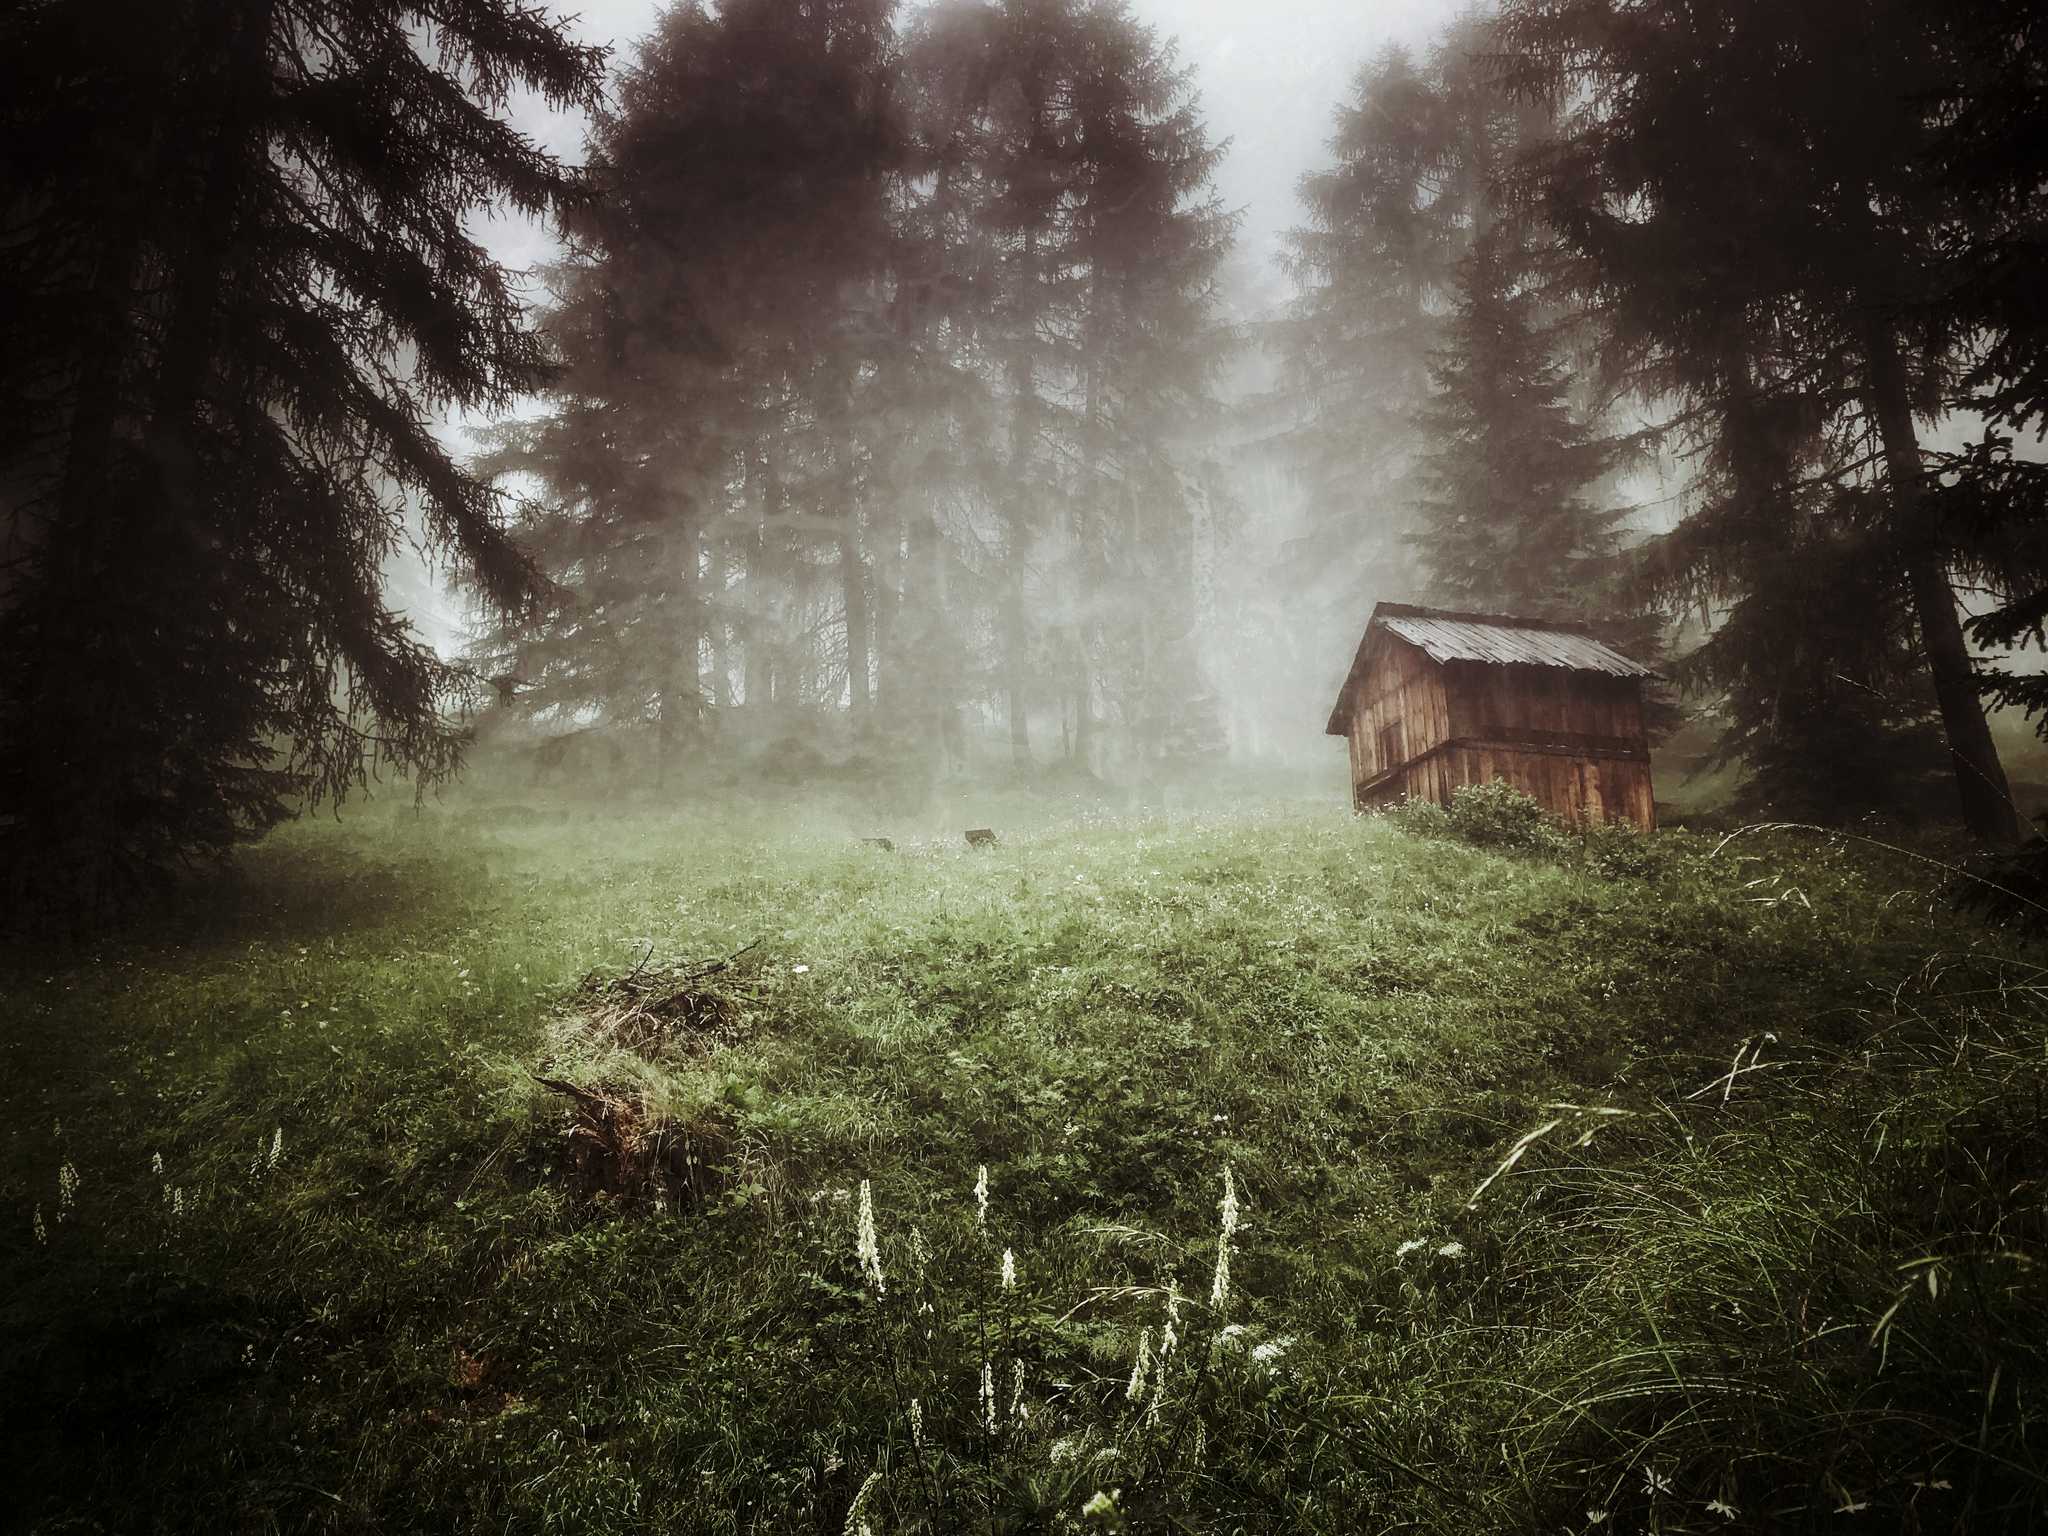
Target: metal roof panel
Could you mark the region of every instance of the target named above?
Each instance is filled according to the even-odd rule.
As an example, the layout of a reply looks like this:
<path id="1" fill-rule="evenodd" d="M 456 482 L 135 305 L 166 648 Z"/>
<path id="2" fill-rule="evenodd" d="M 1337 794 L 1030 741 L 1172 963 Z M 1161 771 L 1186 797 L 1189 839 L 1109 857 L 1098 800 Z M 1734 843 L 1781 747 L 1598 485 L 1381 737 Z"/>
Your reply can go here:
<path id="1" fill-rule="evenodd" d="M 1440 663 L 1452 661 L 1545 666 L 1624 677 L 1655 677 L 1655 670 L 1624 655 L 1587 634 L 1527 621 L 1491 620 L 1401 614 L 1382 617 L 1378 622 Z"/>

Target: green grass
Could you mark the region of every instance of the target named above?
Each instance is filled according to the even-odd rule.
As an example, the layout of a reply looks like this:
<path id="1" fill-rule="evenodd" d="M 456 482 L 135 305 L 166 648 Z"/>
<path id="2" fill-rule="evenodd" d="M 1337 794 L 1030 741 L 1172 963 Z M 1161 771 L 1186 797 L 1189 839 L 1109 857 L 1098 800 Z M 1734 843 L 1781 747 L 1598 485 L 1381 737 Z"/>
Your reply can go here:
<path id="1" fill-rule="evenodd" d="M 865 1518 L 872 1530 L 1503 1530 L 1726 1529 L 1718 1499 L 1751 1528 L 1807 1529 L 1860 1502 L 1888 1525 L 2021 1529 L 2042 1514 L 2044 1364 L 2041 976 L 2018 945 L 1948 914 L 1936 869 L 1862 845 L 1788 833 L 1499 852 L 1316 803 L 1124 819 L 1020 801 L 936 807 L 920 823 L 460 800 L 290 826 L 187 895 L 174 921 L 78 955 L 17 956 L 5 976 L 0 1388 L 25 1527 L 40 1530 L 833 1531 Z M 689 1201 L 574 1194 L 569 1103 L 532 1074 L 603 1090 L 706 1152 Z M 647 1058 L 591 1034 L 571 1001 L 579 980 L 744 952 L 705 984 L 731 1004 L 731 1029 Z M 1158 1336 L 1172 1285 L 1186 1295 L 1161 1411 L 1124 1395 L 1141 1329 Z M 1223 1168 L 1244 1199 L 1227 1308 L 1208 1308 Z M 860 1183 L 871 1185 L 888 1295 L 873 1297 L 854 1256 Z M 938 829 L 958 815 L 1004 829 L 997 848 L 971 851 Z M 1505 1175 L 1472 1196 L 1522 1136 L 1554 1120 Z M 994 1433 L 978 1399 L 984 1360 L 999 1378 Z M 1019 1360 L 1028 1420 L 1008 1415 Z M 987 1227 L 970 1191 L 989 1168 Z"/>

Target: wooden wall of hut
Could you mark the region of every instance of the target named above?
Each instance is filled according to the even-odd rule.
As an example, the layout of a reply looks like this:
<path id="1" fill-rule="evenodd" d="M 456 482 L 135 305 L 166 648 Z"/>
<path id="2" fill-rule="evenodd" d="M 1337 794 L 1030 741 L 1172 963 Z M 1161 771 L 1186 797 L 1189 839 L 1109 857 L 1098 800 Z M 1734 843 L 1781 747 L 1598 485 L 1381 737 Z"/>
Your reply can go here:
<path id="1" fill-rule="evenodd" d="M 1488 744 L 1459 744 L 1409 762 L 1397 772 L 1373 784 L 1361 799 L 1361 807 L 1390 805 L 1406 798 L 1428 799 L 1446 805 L 1457 788 L 1503 780 L 1535 800 L 1554 815 L 1580 823 L 1598 820 L 1626 820 L 1647 831 L 1655 827 L 1655 809 L 1650 765 L 1645 761 L 1564 751 Z"/>

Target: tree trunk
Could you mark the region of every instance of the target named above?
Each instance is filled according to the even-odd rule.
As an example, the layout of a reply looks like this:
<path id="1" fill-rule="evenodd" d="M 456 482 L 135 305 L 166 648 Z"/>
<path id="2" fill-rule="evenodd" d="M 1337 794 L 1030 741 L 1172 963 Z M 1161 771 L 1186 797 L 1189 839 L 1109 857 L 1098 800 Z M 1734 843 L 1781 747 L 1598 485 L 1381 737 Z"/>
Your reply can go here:
<path id="1" fill-rule="evenodd" d="M 1980 700 L 1951 585 L 1945 572 L 1938 530 L 1932 527 L 1921 484 L 1923 468 L 1903 366 L 1888 322 L 1875 316 L 1867 325 L 1868 403 L 1877 419 L 1898 522 L 1905 536 L 1904 559 L 1914 607 L 1950 750 L 1964 822 L 1971 832 L 1992 842 L 2018 842 L 2019 822 Z"/>
<path id="2" fill-rule="evenodd" d="M 870 710 L 870 630 L 866 572 L 860 549 L 858 509 L 849 503 L 845 513 L 846 525 L 840 536 L 839 564 L 845 610 L 846 654 L 850 719 L 856 728 L 866 724 Z"/>
<path id="3" fill-rule="evenodd" d="M 679 738 L 693 737 L 701 718 L 703 703 L 701 662 L 703 627 L 699 588 L 701 553 L 695 536 L 686 537 L 678 556 L 676 601 L 678 609 L 667 678 L 662 691 L 658 731 L 656 790 L 666 790 L 679 754 Z"/>
<path id="4" fill-rule="evenodd" d="M 1008 481 L 1004 491 L 1008 509 L 1000 616 L 1003 674 L 1013 766 L 1027 768 L 1031 761 L 1024 691 L 1028 637 L 1025 603 L 1025 566 L 1028 548 L 1029 447 L 1033 430 L 1031 406 L 1035 372 L 1027 355 L 1012 366 L 1015 394 Z"/>

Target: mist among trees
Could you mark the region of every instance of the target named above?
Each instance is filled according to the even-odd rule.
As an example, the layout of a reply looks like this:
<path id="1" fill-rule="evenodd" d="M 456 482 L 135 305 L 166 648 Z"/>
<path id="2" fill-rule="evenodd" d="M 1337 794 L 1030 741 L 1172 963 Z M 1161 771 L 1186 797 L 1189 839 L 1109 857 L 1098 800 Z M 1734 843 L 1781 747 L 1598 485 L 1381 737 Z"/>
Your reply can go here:
<path id="1" fill-rule="evenodd" d="M 563 755 L 570 734 L 664 797 L 836 774 L 894 785 L 1020 775 L 1143 797 L 1231 762 L 1300 765 L 1370 602 L 1383 597 L 1589 623 L 1674 679 L 1665 713 L 1742 769 L 1741 804 L 1821 816 L 1899 809 L 1938 778 L 1973 832 L 2010 842 L 2020 826 L 1984 706 L 2043 702 L 2039 678 L 1972 655 L 2038 637 L 2040 86 L 2026 7 L 1625 3 L 1525 0 L 1459 17 L 1426 52 L 1365 60 L 1302 197 L 1277 310 L 1231 247 L 1236 216 L 1213 190 L 1222 145 L 1173 42 L 1113 0 L 677 4 L 609 62 L 542 12 L 484 1 L 422 12 L 351 0 L 162 7 L 111 30 L 95 5 L 46 0 L 9 19 L 0 776 L 16 902 L 118 910 L 173 868 L 394 773 L 431 788 L 471 751 Z M 476 629 L 461 655 L 429 647 L 378 579 L 412 541 L 467 595 Z M 524 282 L 479 244 L 473 216 L 495 208 L 553 220 L 561 255 Z M 514 89 L 589 114 L 583 163 L 560 164 L 506 125 Z M 1848 753 L 1874 769 L 1847 790 L 1829 766 Z"/>

